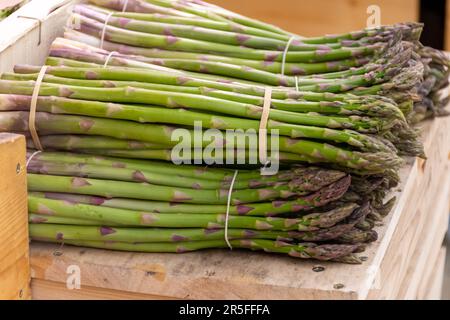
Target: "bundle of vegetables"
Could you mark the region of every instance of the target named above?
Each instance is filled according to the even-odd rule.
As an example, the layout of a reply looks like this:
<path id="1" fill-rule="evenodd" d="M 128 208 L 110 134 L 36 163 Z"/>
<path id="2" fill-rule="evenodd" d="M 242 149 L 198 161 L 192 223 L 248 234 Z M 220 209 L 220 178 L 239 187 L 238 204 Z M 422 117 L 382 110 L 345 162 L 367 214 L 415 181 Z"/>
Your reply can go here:
<path id="1" fill-rule="evenodd" d="M 208 248 L 227 247 L 224 231 L 226 220 L 228 237 L 233 247 L 289 254 L 294 257 L 357 263 L 361 261 L 352 253 L 363 251 L 364 244 L 376 240 L 376 231 L 363 228 L 367 217 L 373 210 L 367 201 L 349 200 L 337 203 L 348 190 L 351 178 L 346 174 L 339 171 L 315 167 L 296 166 L 283 170 L 272 176 L 262 177 L 254 170 L 241 170 L 235 180 L 231 196 L 230 217 L 226 218 L 228 193 L 234 172 L 230 169 L 189 166 L 177 166 L 169 163 L 93 156 L 58 152 L 44 152 L 35 155 L 29 160 L 28 172 L 30 227 L 30 236 L 36 240 L 60 242 L 121 250 L 132 250 L 148 252 L 182 252 Z"/>
<path id="2" fill-rule="evenodd" d="M 179 252 L 227 246 L 282 253 L 298 257 L 354 263 L 361 261 L 354 255 L 377 237 L 373 226 L 388 213 L 394 202 L 383 199 L 398 182 L 398 170 L 402 163 L 402 155 L 425 156 L 413 123 L 429 116 L 440 115 L 447 100 L 441 92 L 446 85 L 449 62 L 443 53 L 419 44 L 422 24 L 406 23 L 338 35 L 313 38 L 302 38 L 272 26 L 197 0 L 90 0 L 94 5 L 75 6 L 69 29 L 52 44 L 36 103 L 35 125 L 45 152 L 32 156 L 29 162 L 29 185 L 30 231 L 33 239 L 117 250 L 153 252 Z M 26 134 L 31 154 L 36 145 L 29 137 L 31 97 L 42 67 L 17 65 L 12 73 L 1 74 L 0 83 L 0 130 Z M 261 176 L 259 169 L 248 165 L 250 159 L 259 158 L 260 145 L 248 141 L 246 131 L 259 132 L 269 87 L 271 92 L 267 129 L 269 134 L 279 134 L 267 139 L 268 154 L 278 156 L 282 168 L 274 176 Z M 221 165 L 212 167 L 169 164 L 180 141 L 173 135 L 179 128 L 191 151 L 184 159 L 189 163 Z M 233 185 L 234 169 L 240 169 Z"/>
<path id="3" fill-rule="evenodd" d="M 232 77 L 271 85 L 294 86 L 296 75 L 300 90 L 336 92 L 361 90 L 361 94 L 374 93 L 394 98 L 398 102 L 414 99 L 421 101 L 417 96 L 420 92 L 418 86 L 412 87 L 407 75 L 403 76 L 392 70 L 390 75 L 383 66 L 400 51 L 408 51 L 412 55 L 407 64 L 415 64 L 416 84 L 420 82 L 425 69 L 425 79 L 430 77 L 444 79 L 448 69 L 448 58 L 439 51 L 421 45 L 419 41 L 422 25 L 417 23 L 407 23 L 348 33 L 314 38 L 302 38 L 270 25 L 262 23 L 209 4 L 189 1 L 134 0 L 124 6 L 126 1 L 90 0 L 94 5 L 81 5 L 76 7 L 72 20 L 73 30 L 68 31 L 64 37 L 120 53 L 118 57 L 127 57 L 138 61 L 191 71 Z M 56 51 L 53 55 L 61 58 L 74 57 L 70 50 Z M 429 79 L 424 86 L 433 88 L 436 92 L 443 87 Z M 99 57 L 79 57 L 75 54 L 76 59 L 89 62 L 98 62 Z M 417 103 L 419 117 L 411 116 L 411 119 L 424 118 L 423 104 Z M 429 103 L 425 116 L 437 114 Z M 440 98 L 435 97 L 434 104 L 441 107 Z M 120 12 L 125 8 L 127 12 Z M 390 50 L 391 54 L 385 55 Z"/>

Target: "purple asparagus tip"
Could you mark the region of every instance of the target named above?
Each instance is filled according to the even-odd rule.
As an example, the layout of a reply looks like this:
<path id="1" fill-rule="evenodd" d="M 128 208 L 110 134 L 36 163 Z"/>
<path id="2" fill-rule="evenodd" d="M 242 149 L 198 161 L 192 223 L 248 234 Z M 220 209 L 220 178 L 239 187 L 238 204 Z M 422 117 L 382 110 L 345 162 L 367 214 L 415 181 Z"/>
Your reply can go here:
<path id="1" fill-rule="evenodd" d="M 102 205 L 105 201 L 105 199 L 100 197 L 96 197 L 94 196 L 90 198 L 90 204 L 97 205 Z"/>
<path id="2" fill-rule="evenodd" d="M 31 223 L 37 223 L 35 224 L 44 223 L 49 220 L 43 217 L 37 217 L 35 216 L 31 218 Z"/>
<path id="3" fill-rule="evenodd" d="M 190 250 L 185 247 L 181 246 L 177 246 L 176 251 L 177 253 L 181 253 L 190 252 L 188 251 Z"/>
<path id="4" fill-rule="evenodd" d="M 178 40 L 178 38 L 173 36 L 167 36 L 167 42 L 170 46 L 171 45 L 177 42 Z"/>
<path id="5" fill-rule="evenodd" d="M 205 229 L 204 232 L 205 235 L 209 235 L 220 231 L 221 229 L 219 228 L 215 228 L 217 229 Z"/>
<path id="6" fill-rule="evenodd" d="M 173 200 L 171 201 L 178 202 L 182 202 L 192 200 L 192 197 L 191 197 L 185 193 L 180 191 L 175 191 L 173 196 Z"/>
<path id="7" fill-rule="evenodd" d="M 197 182 L 195 183 L 193 183 L 192 186 L 193 189 L 198 190 L 202 189 L 201 185 Z"/>
<path id="8" fill-rule="evenodd" d="M 257 232 L 256 232 L 252 230 L 244 230 L 243 235 L 245 236 L 243 237 L 249 238 L 257 236 Z"/>
<path id="9" fill-rule="evenodd" d="M 47 215 L 51 215 L 50 216 L 55 214 L 54 210 L 51 209 L 43 204 L 39 203 L 38 206 L 37 210 L 39 214 Z"/>
<path id="10" fill-rule="evenodd" d="M 181 235 L 174 234 L 171 238 L 173 242 L 176 242 L 189 241 L 189 238 Z"/>
<path id="11" fill-rule="evenodd" d="M 141 223 L 144 225 L 150 225 L 154 223 L 154 222 L 158 220 L 157 215 L 158 214 L 152 213 L 143 213 L 141 216 Z"/>
<path id="12" fill-rule="evenodd" d="M 238 34 L 236 37 L 237 41 L 242 45 L 251 38 L 250 36 L 242 34 Z"/>
<path id="13" fill-rule="evenodd" d="M 122 162 L 114 162 L 113 164 L 112 162 L 112 167 L 115 168 L 126 168 L 126 164 Z"/>
<path id="14" fill-rule="evenodd" d="M 95 121 L 91 120 L 83 120 L 79 122 L 79 125 L 81 129 L 85 131 L 89 131 L 91 128 L 95 123 Z"/>
<path id="15" fill-rule="evenodd" d="M 278 57 L 280 53 L 270 52 L 265 55 L 265 59 L 263 60 L 270 61 L 275 61 Z"/>
<path id="16" fill-rule="evenodd" d="M 98 79 L 98 73 L 97 73 L 93 71 L 87 71 L 85 74 L 86 79 L 89 80 L 94 80 Z"/>
<path id="17" fill-rule="evenodd" d="M 140 182 L 149 182 L 147 178 L 145 176 L 141 171 L 137 170 L 138 171 L 134 171 L 132 175 L 132 179 L 135 181 Z"/>
<path id="18" fill-rule="evenodd" d="M 306 74 L 306 70 L 304 68 L 300 68 L 300 67 L 295 66 L 291 68 L 291 71 L 293 75 L 304 75 Z"/>
<path id="19" fill-rule="evenodd" d="M 241 215 L 245 215 L 254 209 L 254 208 L 249 206 L 243 205 L 237 205 L 236 208 L 238 214 Z"/>
<path id="20" fill-rule="evenodd" d="M 110 227 L 100 227 L 100 232 L 102 236 L 104 236 L 115 233 L 116 231 L 116 230 Z"/>
<path id="21" fill-rule="evenodd" d="M 121 28 L 122 26 L 122 28 L 125 27 L 131 20 L 127 18 L 120 17 L 118 21 Z"/>
<path id="22" fill-rule="evenodd" d="M 274 201 L 272 203 L 275 208 L 278 208 L 284 205 L 285 203 L 286 205 L 286 201 L 278 200 Z"/>
<path id="23" fill-rule="evenodd" d="M 84 178 L 74 177 L 71 181 L 72 187 L 76 188 L 81 187 L 90 186 L 91 184 L 85 179 Z"/>
<path id="24" fill-rule="evenodd" d="M 60 87 L 60 95 L 63 97 L 70 97 L 74 92 L 66 87 Z"/>

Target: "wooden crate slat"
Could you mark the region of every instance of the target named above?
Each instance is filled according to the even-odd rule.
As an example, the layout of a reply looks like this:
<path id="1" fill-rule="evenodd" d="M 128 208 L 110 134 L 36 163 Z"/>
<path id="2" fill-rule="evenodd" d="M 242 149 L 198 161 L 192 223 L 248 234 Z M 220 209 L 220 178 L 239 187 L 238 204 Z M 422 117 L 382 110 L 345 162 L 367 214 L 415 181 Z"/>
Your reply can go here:
<path id="1" fill-rule="evenodd" d="M 432 271 L 431 276 L 428 282 L 423 284 L 419 289 L 418 294 L 418 299 L 435 300 L 440 300 L 442 297 L 442 292 L 445 272 L 446 256 L 446 248 L 442 247 L 439 253 L 438 258 L 436 262 Z"/>
<path id="2" fill-rule="evenodd" d="M 1 175 L 0 182 L 0 299 L 26 299 L 30 297 L 30 291 L 29 287 L 30 277 L 28 234 L 27 199 L 27 192 L 25 162 L 25 140 L 23 136 L 12 134 L 0 133 L 0 171 Z"/>

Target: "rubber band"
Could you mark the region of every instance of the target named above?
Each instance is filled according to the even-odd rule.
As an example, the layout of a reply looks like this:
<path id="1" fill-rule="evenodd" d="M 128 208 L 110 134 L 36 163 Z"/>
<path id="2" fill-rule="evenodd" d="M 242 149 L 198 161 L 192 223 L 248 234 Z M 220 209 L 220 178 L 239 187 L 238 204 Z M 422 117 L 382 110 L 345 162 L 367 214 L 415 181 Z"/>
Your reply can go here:
<path id="1" fill-rule="evenodd" d="M 105 36 L 106 28 L 109 20 L 114 13 L 115 12 L 110 12 L 105 19 L 101 35 L 100 46 L 101 49 L 103 49 L 104 40 Z"/>
<path id="2" fill-rule="evenodd" d="M 262 164 L 267 165 L 268 161 L 267 150 L 267 126 L 270 112 L 272 95 L 272 87 L 266 87 L 264 97 L 263 109 L 260 121 L 259 132 L 258 131 L 259 137 L 259 158 Z"/>
<path id="3" fill-rule="evenodd" d="M 36 111 L 37 105 L 37 100 L 39 96 L 39 93 L 41 85 L 47 69 L 47 66 L 43 65 L 41 69 L 36 80 L 31 99 L 30 107 L 29 120 L 29 129 L 34 144 L 37 149 L 42 151 L 43 148 L 38 135 L 35 124 Z"/>
<path id="4" fill-rule="evenodd" d="M 299 92 L 299 81 L 298 76 L 296 76 L 294 77 L 295 83 L 296 91 Z"/>
<path id="5" fill-rule="evenodd" d="M 231 251 L 233 248 L 228 238 L 228 230 L 229 214 L 231 203 L 231 198 L 234 185 L 236 178 L 238 174 L 238 170 L 235 170 L 233 177 L 231 181 L 228 193 L 227 204 L 226 215 L 225 220 L 225 224 L 224 237 L 227 244 Z"/>
<path id="6" fill-rule="evenodd" d="M 42 152 L 41 150 L 38 150 L 34 152 L 28 159 L 26 163 L 26 168 L 28 168 L 29 164 L 31 161 L 33 157 Z"/>
<path id="7" fill-rule="evenodd" d="M 128 0 L 125 0 L 124 7 L 123 5 L 122 12 L 126 12 L 127 7 L 128 3 Z"/>
<path id="8" fill-rule="evenodd" d="M 34 17 L 20 15 L 16 17 L 19 18 L 21 18 L 34 20 L 38 21 L 38 47 L 41 43 L 42 35 L 42 20 L 38 18 Z"/>
<path id="9" fill-rule="evenodd" d="M 292 36 L 288 41 L 284 50 L 282 58 L 281 73 L 284 77 L 285 73 L 285 67 L 287 55 L 289 48 L 291 45 L 293 41 L 296 37 L 297 36 Z"/>
<path id="10" fill-rule="evenodd" d="M 119 53 L 115 51 L 111 51 L 108 55 L 105 62 L 103 66 L 103 68 L 106 68 L 109 62 L 109 61 L 113 55 Z"/>

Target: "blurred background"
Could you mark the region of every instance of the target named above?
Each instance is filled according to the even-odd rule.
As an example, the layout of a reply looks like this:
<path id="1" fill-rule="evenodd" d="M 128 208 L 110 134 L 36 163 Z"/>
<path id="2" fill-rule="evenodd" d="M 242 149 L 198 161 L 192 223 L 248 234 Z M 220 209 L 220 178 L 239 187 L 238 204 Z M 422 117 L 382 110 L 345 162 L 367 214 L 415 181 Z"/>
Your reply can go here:
<path id="1" fill-rule="evenodd" d="M 322 1 L 300 0 L 208 0 L 211 2 L 234 11 L 275 24 L 289 31 L 305 36 L 316 36 L 328 33 L 337 33 L 360 29 L 366 26 L 366 22 L 368 17 L 367 8 L 372 5 L 377 5 L 381 10 L 381 24 L 388 24 L 409 21 L 421 21 L 426 23 L 426 28 L 423 35 L 423 42 L 436 48 L 450 50 L 450 5 L 449 0 L 328 0 Z M 446 14 L 449 18 L 446 24 Z"/>
<path id="2" fill-rule="evenodd" d="M 369 15 L 367 12 L 368 6 L 377 5 L 380 9 L 381 24 L 390 24 L 408 21 L 419 21 L 425 23 L 425 28 L 421 39 L 424 44 L 437 48 L 450 51 L 450 0 L 325 0 L 319 1 L 301 0 L 206 0 L 236 12 L 274 24 L 286 30 L 304 36 L 317 36 L 328 34 L 346 32 L 366 27 Z M 446 272 L 442 299 L 450 299 L 450 250 L 447 250 Z M 450 232 L 446 237 L 447 248 L 450 248 Z"/>

